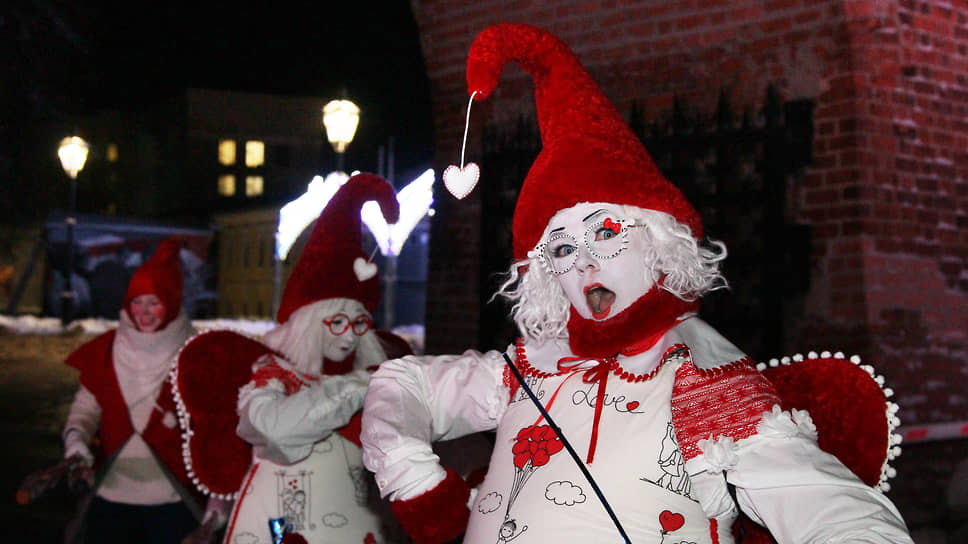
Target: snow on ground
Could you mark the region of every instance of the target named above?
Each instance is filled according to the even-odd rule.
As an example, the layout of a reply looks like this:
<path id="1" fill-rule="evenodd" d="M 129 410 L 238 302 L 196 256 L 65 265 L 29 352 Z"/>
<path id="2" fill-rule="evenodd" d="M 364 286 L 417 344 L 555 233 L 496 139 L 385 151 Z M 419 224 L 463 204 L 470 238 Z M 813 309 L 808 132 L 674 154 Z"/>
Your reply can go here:
<path id="1" fill-rule="evenodd" d="M 0 315 L 0 328 L 10 333 L 21 334 L 54 335 L 67 331 L 80 331 L 86 334 L 98 334 L 117 327 L 118 321 L 99 318 L 90 318 L 72 321 L 65 327 L 59 318 L 27 316 L 13 316 Z M 256 336 L 260 336 L 275 326 L 274 322 L 266 320 L 216 319 L 212 320 L 199 320 L 193 321 L 193 325 L 199 330 L 220 329 L 230 329 Z"/>
<path id="2" fill-rule="evenodd" d="M 101 318 L 89 318 L 72 321 L 65 327 L 57 317 L 11 316 L 0 314 L 0 330 L 9 334 L 40 335 L 57 335 L 67 331 L 93 335 L 102 333 L 117 327 L 118 321 Z M 193 320 L 194 327 L 200 331 L 215 329 L 228 329 L 243 333 L 253 337 L 259 337 L 274 327 L 276 322 L 268 320 L 234 319 L 214 319 L 210 320 Z M 420 325 L 404 325 L 393 328 L 393 332 L 407 340 L 418 354 L 422 353 L 424 338 L 424 328 Z"/>

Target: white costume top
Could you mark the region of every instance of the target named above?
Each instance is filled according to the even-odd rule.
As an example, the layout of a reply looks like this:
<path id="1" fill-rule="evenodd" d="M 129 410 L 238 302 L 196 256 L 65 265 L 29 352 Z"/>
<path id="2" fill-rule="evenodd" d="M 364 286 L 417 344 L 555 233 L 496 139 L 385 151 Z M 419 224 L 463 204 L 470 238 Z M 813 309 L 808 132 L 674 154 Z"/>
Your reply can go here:
<path id="1" fill-rule="evenodd" d="M 106 500 L 123 504 L 150 505 L 166 504 L 181 501 L 182 497 L 167 476 L 156 455 L 141 435 L 155 410 L 164 411 L 158 404 L 158 398 L 170 366 L 170 362 L 183 344 L 193 333 L 191 321 L 182 310 L 170 323 L 158 331 L 144 332 L 138 330 L 127 310 L 122 310 L 112 345 L 112 365 L 134 432 L 112 459 L 97 490 L 97 495 Z M 102 408 L 94 394 L 82 385 L 77 391 L 66 420 L 64 435 L 75 428 L 84 435 L 86 444 L 95 435 L 101 422 Z M 173 428 L 178 424 L 173 413 L 167 413 L 163 421 L 166 427 Z"/>
<path id="2" fill-rule="evenodd" d="M 511 351 L 525 379 L 588 468 L 633 543 L 732 543 L 730 528 L 737 514 L 722 474 L 735 485 L 740 506 L 752 519 L 765 523 L 780 542 L 912 542 L 895 507 L 880 492 L 864 484 L 832 456 L 817 448 L 815 430 L 805 412 L 781 412 L 773 388 L 750 366 L 748 358 L 697 317 L 679 323 L 646 352 L 601 361 L 574 358 L 565 341 L 520 344 Z M 445 476 L 428 443 L 482 430 L 498 429 L 488 474 L 473 498 L 465 543 L 621 542 L 621 536 L 586 478 L 507 369 L 501 353 L 469 351 L 460 356 L 408 357 L 384 363 L 372 377 L 365 404 L 362 439 L 366 466 L 374 472 L 382 494 L 393 500 L 410 500 L 435 487 Z"/>
<path id="3" fill-rule="evenodd" d="M 238 407 L 240 418 L 238 435 L 253 445 L 253 460 L 228 523 L 224 542 L 228 544 L 249 544 L 270 543 L 269 520 L 282 517 L 311 543 L 334 542 L 385 542 L 380 519 L 368 506 L 366 476 L 361 459 L 361 450 L 350 431 L 341 434 L 361 407 L 369 376 L 366 370 L 356 370 L 344 375 L 310 376 L 299 372 L 288 362 L 268 354 L 258 362 L 251 382 L 240 390 Z"/>

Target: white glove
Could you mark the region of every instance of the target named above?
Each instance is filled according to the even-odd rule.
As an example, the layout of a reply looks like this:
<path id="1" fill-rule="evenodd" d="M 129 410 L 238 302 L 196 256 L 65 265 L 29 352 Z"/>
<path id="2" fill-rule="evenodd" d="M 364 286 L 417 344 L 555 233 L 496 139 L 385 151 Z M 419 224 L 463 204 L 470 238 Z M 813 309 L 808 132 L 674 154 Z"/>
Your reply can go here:
<path id="1" fill-rule="evenodd" d="M 217 530 L 225 526 L 232 509 L 234 502 L 230 499 L 221 499 L 210 497 L 208 500 L 203 518 L 203 523 L 212 519 L 214 528 Z"/>
<path id="2" fill-rule="evenodd" d="M 181 544 L 210 544 L 213 540 L 216 532 L 225 525 L 233 503 L 228 500 L 210 498 L 207 504 L 205 513 L 201 524 L 188 534 L 181 542 Z"/>
<path id="3" fill-rule="evenodd" d="M 80 456 L 88 466 L 93 466 L 94 462 L 94 457 L 88 445 L 83 432 L 75 428 L 68 430 L 64 437 L 65 458 L 70 458 L 76 456 Z"/>

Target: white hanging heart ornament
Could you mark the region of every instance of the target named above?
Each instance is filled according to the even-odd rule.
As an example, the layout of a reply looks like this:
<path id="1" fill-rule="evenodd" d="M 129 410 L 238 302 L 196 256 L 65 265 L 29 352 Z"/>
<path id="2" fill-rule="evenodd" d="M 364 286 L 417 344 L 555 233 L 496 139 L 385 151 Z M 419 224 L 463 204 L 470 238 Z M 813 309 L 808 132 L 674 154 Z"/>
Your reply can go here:
<path id="1" fill-rule="evenodd" d="M 366 281 L 376 275 L 378 270 L 377 265 L 361 257 L 357 257 L 353 264 L 353 269 L 356 276 L 360 282 Z"/>
<path id="2" fill-rule="evenodd" d="M 462 168 L 455 165 L 451 165 L 446 168 L 443 174 L 443 178 L 445 186 L 452 195 L 458 199 L 462 199 L 472 191 L 478 182 L 480 175 L 480 170 L 478 165 L 473 162 L 469 162 Z"/>

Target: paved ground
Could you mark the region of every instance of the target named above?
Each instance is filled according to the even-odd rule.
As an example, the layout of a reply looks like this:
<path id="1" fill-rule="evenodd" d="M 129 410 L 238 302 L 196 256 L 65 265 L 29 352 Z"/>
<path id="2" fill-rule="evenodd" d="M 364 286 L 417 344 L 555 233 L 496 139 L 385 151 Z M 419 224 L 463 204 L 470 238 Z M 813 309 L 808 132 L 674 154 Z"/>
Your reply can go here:
<path id="1" fill-rule="evenodd" d="M 55 464 L 62 456 L 60 430 L 77 386 L 77 373 L 61 364 L 66 355 L 87 338 L 80 334 L 51 336 L 11 335 L 0 332 L 0 440 L 3 445 L 4 469 L 0 478 L 0 542 L 22 542 L 27 535 L 30 541 L 41 544 L 62 542 L 64 528 L 74 509 L 75 498 L 62 490 L 30 505 L 22 506 L 15 501 L 15 492 L 25 476 L 35 470 Z"/>
<path id="2" fill-rule="evenodd" d="M 34 544 L 60 543 L 64 528 L 74 511 L 75 499 L 65 492 L 55 493 L 27 506 L 15 503 L 15 491 L 25 475 L 37 469 L 49 466 L 60 460 L 62 450 L 59 433 L 77 385 L 77 373 L 61 364 L 66 355 L 89 338 L 78 332 L 52 336 L 11 335 L 0 329 L 0 436 L 4 469 L 0 478 L 0 542 L 30 542 Z M 893 481 L 894 489 L 889 495 L 899 507 L 912 530 L 917 544 L 961 544 L 968 541 L 968 521 L 965 513 L 955 513 L 948 507 L 952 476 L 958 464 L 968 457 L 968 440 L 905 446 L 903 454 L 895 465 L 900 475 Z"/>

